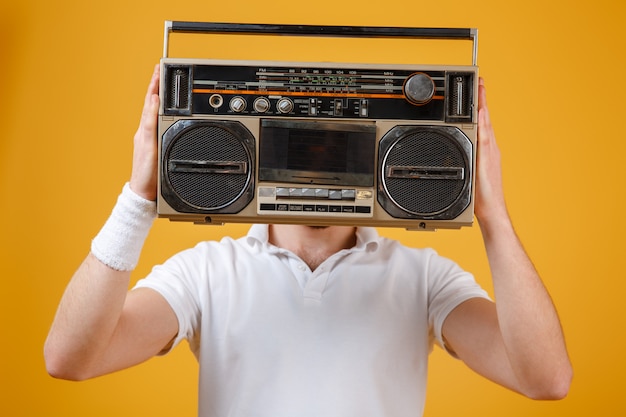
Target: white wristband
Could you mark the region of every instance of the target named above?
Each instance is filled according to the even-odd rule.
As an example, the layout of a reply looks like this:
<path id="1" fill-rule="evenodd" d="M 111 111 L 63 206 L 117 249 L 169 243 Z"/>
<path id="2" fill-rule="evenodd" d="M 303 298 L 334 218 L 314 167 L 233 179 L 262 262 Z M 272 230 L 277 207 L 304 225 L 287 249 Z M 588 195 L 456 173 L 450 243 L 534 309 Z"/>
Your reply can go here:
<path id="1" fill-rule="evenodd" d="M 106 265 L 116 270 L 123 271 L 131 271 L 136 267 L 141 250 L 153 222 L 156 217 L 156 203 L 142 198 L 130 189 L 129 183 L 126 183 L 123 188 L 113 209 L 110 216 L 100 231 L 93 240 L 91 246 L 91 252 L 99 260 Z"/>

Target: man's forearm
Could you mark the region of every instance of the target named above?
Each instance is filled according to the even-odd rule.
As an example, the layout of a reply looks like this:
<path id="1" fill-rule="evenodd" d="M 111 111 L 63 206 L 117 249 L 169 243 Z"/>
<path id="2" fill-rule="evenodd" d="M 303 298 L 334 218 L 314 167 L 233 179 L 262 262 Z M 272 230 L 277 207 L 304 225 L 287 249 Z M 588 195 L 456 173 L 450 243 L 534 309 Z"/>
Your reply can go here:
<path id="1" fill-rule="evenodd" d="M 68 379 L 79 380 L 89 377 L 108 346 L 120 317 L 128 289 L 130 272 L 114 270 L 103 264 L 90 253 L 75 273 L 63 296 L 45 344 L 44 352 L 48 371 L 53 376 Z"/>
<path id="2" fill-rule="evenodd" d="M 480 224 L 492 274 L 498 319 L 506 351 L 513 369 L 520 383 L 531 397 L 544 398 L 561 398 L 566 395 L 571 379 L 572 372 L 559 319 L 552 300 L 514 230 L 508 216 L 502 216 L 496 221 L 492 220 Z"/>

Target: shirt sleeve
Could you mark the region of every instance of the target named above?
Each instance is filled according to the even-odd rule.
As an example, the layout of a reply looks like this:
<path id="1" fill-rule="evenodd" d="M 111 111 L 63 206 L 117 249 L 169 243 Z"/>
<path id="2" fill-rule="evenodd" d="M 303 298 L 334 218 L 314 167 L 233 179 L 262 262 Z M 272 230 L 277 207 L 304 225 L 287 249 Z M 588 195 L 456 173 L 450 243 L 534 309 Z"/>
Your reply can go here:
<path id="1" fill-rule="evenodd" d="M 443 324 L 449 313 L 460 304 L 472 298 L 479 298 L 490 299 L 487 293 L 475 280 L 474 276 L 449 259 L 440 256 L 433 250 L 428 250 L 427 262 L 428 274 L 428 317 L 430 328 L 432 329 L 434 338 L 437 344 L 455 357 L 454 353 L 448 350 L 445 345 L 442 332 Z"/>
<path id="2" fill-rule="evenodd" d="M 186 250 L 175 255 L 162 264 L 155 266 L 147 276 L 136 283 L 134 288 L 149 288 L 158 292 L 165 298 L 177 316 L 179 328 L 178 333 L 170 350 L 185 339 L 191 341 L 199 326 L 201 305 L 199 300 L 200 292 L 198 283 L 204 275 L 202 269 L 202 250 L 199 245 L 194 248 Z M 192 350 L 196 350 L 191 345 Z"/>

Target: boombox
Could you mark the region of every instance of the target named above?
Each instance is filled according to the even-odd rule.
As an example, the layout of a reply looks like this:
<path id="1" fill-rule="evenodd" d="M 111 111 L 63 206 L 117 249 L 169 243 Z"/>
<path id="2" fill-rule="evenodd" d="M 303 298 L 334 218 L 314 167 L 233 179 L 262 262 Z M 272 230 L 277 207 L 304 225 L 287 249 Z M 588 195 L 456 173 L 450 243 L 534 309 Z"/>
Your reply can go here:
<path id="1" fill-rule="evenodd" d="M 271 25 L 179 22 L 167 21 L 165 27 L 164 57 L 161 61 L 160 97 L 161 105 L 158 120 L 159 164 L 157 210 L 160 217 L 203 224 L 246 223 L 272 223 L 318 225 L 361 225 L 426 230 L 471 226 L 473 218 L 477 125 L 478 70 L 476 64 L 477 31 L 472 29 Z M 386 37 L 471 40 L 473 44 L 473 65 L 356 64 L 319 62 L 255 61 L 169 58 L 168 53 L 168 34 L 175 31 L 190 33 L 246 34 L 343 37 Z"/>

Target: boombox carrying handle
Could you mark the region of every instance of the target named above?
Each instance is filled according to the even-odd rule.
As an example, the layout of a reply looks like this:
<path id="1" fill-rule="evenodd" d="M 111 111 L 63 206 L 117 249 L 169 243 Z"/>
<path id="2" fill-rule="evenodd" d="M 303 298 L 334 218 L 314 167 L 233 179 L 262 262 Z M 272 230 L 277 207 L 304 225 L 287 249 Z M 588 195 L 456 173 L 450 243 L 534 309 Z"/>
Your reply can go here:
<path id="1" fill-rule="evenodd" d="M 359 26 L 334 26 L 300 25 L 256 24 L 223 23 L 203 22 L 172 21 L 165 21 L 163 58 L 167 58 L 169 51 L 169 36 L 170 32 L 191 33 L 265 35 L 303 36 L 318 37 L 342 37 L 397 38 L 424 39 L 470 40 L 473 42 L 472 65 L 477 65 L 477 46 L 478 30 L 465 28 L 431 28 L 397 27 Z"/>

